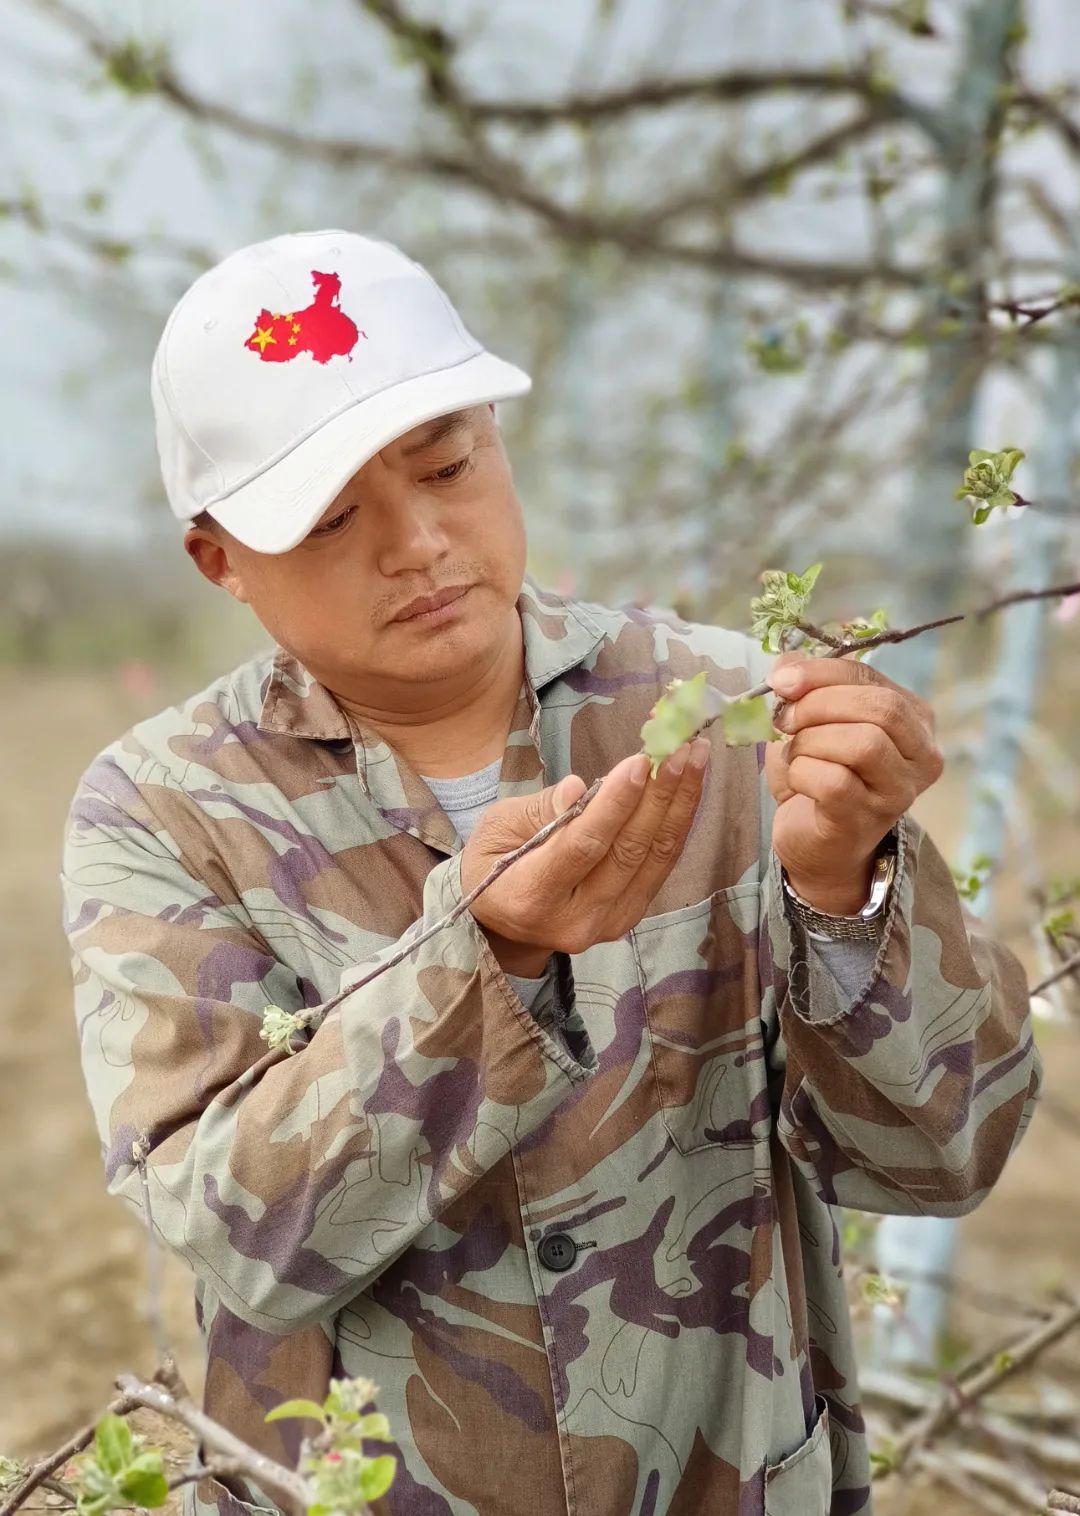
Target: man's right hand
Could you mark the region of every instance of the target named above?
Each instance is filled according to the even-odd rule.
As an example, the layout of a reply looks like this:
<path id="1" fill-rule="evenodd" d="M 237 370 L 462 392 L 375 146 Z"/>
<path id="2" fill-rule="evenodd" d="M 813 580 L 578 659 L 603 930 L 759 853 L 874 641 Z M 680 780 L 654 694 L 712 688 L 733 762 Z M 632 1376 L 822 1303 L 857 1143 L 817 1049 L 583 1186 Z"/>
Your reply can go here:
<path id="1" fill-rule="evenodd" d="M 639 922 L 682 853 L 699 799 L 710 749 L 708 737 L 700 736 L 663 762 L 655 779 L 649 777 L 649 759 L 641 753 L 623 760 L 604 777 L 599 791 L 581 813 L 508 868 L 473 901 L 471 913 L 484 930 L 504 971 L 528 976 L 541 974 L 552 952 L 579 953 L 598 942 L 617 940 Z M 461 883 L 466 894 L 507 854 L 513 852 L 577 800 L 588 786 L 574 774 L 533 795 L 496 802 L 487 809 L 462 850 Z"/>

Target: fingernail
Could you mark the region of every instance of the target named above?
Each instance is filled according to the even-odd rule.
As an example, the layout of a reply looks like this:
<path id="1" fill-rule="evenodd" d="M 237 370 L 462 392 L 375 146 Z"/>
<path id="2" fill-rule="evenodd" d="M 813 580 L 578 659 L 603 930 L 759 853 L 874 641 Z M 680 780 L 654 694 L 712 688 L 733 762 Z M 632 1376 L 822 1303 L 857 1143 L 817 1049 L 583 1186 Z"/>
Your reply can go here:
<path id="1" fill-rule="evenodd" d="M 786 697 L 794 696 L 802 684 L 802 674 L 800 670 L 789 666 L 783 666 L 769 675 L 769 682 L 774 690 Z"/>
<path id="2" fill-rule="evenodd" d="M 691 750 L 690 765 L 695 770 L 703 769 L 708 761 L 711 745 L 707 738 L 697 738 L 694 743 Z"/>
<path id="3" fill-rule="evenodd" d="M 648 755 L 640 752 L 632 761 L 628 771 L 631 784 L 639 788 L 643 787 L 651 767 Z"/>
<path id="4" fill-rule="evenodd" d="M 681 774 L 686 764 L 689 754 L 689 749 L 685 742 L 668 760 L 669 768 L 669 772 L 674 776 Z"/>

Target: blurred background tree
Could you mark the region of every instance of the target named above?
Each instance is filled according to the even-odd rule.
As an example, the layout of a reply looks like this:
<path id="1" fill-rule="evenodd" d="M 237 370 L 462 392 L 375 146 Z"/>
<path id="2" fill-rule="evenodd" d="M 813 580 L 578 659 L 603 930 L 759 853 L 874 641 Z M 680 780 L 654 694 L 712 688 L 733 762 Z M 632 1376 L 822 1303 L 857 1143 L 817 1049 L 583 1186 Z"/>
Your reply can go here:
<path id="1" fill-rule="evenodd" d="M 1003 309 L 1068 282 L 1080 127 L 1070 113 L 1074 81 L 1058 73 L 1076 22 L 1067 5 L 1042 4 L 1035 28 L 1015 0 L 948 4 L 796 0 L 711 5 L 635 0 L 545 6 L 444 4 L 413 10 L 400 0 L 329 0 L 263 9 L 7 0 L 10 162 L 4 264 L 33 364 L 0 518 L 8 536 L 46 535 L 61 545 L 74 527 L 108 548 L 171 542 L 153 453 L 145 379 L 168 307 L 197 274 L 236 245 L 291 227 L 345 224 L 389 237 L 431 268 L 484 338 L 534 373 L 534 395 L 502 411 L 542 573 L 575 564 L 578 592 L 654 596 L 691 614 L 741 614 L 747 586 L 764 567 L 797 554 L 849 559 L 869 597 L 895 587 L 895 550 L 905 552 L 904 590 L 913 615 L 940 613 L 969 548 L 962 512 L 945 508 L 981 408 L 1017 420 L 1044 351 L 1062 338 L 1061 322 L 1030 328 Z M 895 652 L 896 670 L 935 656 L 926 639 Z M 995 574 L 1010 534 L 999 528 L 982 567 Z"/>

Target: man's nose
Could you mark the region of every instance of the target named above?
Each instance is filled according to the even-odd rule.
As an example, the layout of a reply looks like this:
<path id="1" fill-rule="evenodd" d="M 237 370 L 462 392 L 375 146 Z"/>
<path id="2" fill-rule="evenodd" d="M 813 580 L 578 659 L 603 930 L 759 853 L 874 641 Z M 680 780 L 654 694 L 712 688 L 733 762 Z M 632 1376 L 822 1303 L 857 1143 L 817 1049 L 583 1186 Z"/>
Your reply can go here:
<path id="1" fill-rule="evenodd" d="M 432 497 L 431 492 L 407 486 L 390 489 L 382 503 L 383 517 L 379 524 L 380 551 L 384 560 L 384 573 L 419 562 L 425 563 L 445 552 L 451 542 L 440 502 Z"/>

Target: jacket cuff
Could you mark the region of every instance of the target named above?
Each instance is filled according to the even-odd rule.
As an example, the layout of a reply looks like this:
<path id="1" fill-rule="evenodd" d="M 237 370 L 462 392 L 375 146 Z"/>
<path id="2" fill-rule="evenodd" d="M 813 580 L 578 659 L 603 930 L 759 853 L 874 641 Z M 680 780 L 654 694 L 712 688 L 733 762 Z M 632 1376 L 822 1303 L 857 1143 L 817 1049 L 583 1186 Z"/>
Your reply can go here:
<path id="1" fill-rule="evenodd" d="M 883 977 L 901 987 L 907 982 L 909 967 L 907 945 L 910 941 L 914 887 L 908 862 L 910 850 L 917 850 L 922 828 L 909 813 L 902 814 L 896 825 L 898 840 L 896 868 L 886 904 L 883 930 L 873 953 L 866 953 L 866 971 L 854 998 L 828 967 L 828 944 L 824 953 L 818 953 L 799 922 L 786 912 L 780 860 L 772 848 L 764 883 L 763 917 L 767 925 L 770 951 L 777 978 L 777 1005 L 788 999 L 792 1010 L 803 1020 L 820 1024 L 838 1021 L 855 1014 L 874 997 L 874 988 Z"/>
<path id="2" fill-rule="evenodd" d="M 455 925 L 464 927 L 474 945 L 481 970 L 494 977 L 520 1017 L 525 1018 L 543 1043 L 545 1052 L 572 1078 L 579 1081 L 595 1071 L 598 1061 L 583 1021 L 577 1012 L 573 971 L 570 956 L 562 952 L 553 953 L 546 978 L 552 978 L 551 993 L 542 990 L 534 1009 L 524 1002 L 499 963 L 485 933 L 470 911 L 466 910 Z M 429 914 L 429 885 L 431 919 L 448 912 L 464 898 L 460 875 L 462 854 L 460 850 L 435 866 L 427 877 L 425 885 L 425 921 Z"/>

